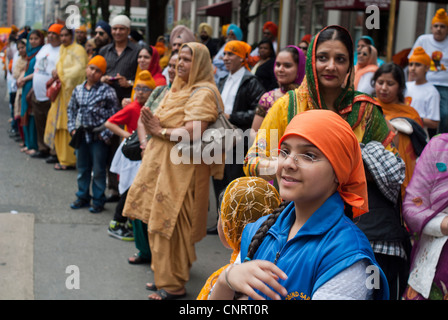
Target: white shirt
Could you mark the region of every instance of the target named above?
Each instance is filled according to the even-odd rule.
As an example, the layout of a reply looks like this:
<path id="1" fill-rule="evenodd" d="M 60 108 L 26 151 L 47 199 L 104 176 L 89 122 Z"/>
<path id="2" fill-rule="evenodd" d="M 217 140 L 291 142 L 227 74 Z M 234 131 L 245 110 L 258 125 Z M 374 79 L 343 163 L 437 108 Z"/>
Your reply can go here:
<path id="1" fill-rule="evenodd" d="M 374 73 L 375 72 L 368 72 L 361 76 L 361 77 L 358 83 L 357 91 L 363 92 L 370 95 L 373 95 L 375 91 L 374 87 L 372 87 L 371 80 L 373 79 Z"/>
<path id="2" fill-rule="evenodd" d="M 46 95 L 46 84 L 48 80 L 52 78 L 52 71 L 56 69 L 56 65 L 59 59 L 59 52 L 60 46 L 54 47 L 50 44 L 45 44 L 40 50 L 36 56 L 36 63 L 34 68 L 33 85 L 34 93 L 38 101 L 48 101 L 49 99 Z"/>
<path id="3" fill-rule="evenodd" d="M 406 91 L 405 96 L 406 100 L 410 100 L 410 104 L 419 114 L 421 118 L 429 119 L 435 121 L 440 121 L 440 95 L 437 89 L 431 83 L 427 82 L 425 84 L 417 85 L 414 81 L 406 83 Z"/>
<path id="4" fill-rule="evenodd" d="M 448 87 L 448 37 L 444 38 L 446 39 L 440 42 L 435 40 L 432 34 L 425 34 L 418 37 L 414 45 L 412 50 L 408 56 L 408 58 L 412 55 L 414 47 L 421 46 L 430 57 L 432 60 L 432 54 L 434 51 L 438 51 L 442 52 L 443 56 L 441 60 L 441 64 L 447 69 L 445 70 L 440 70 L 441 68 L 437 71 L 431 71 L 431 70 L 427 72 L 427 80 L 433 84 Z"/>
<path id="5" fill-rule="evenodd" d="M 242 79 L 245 73 L 246 68 L 243 65 L 239 70 L 232 74 L 229 73 L 221 93 L 224 105 L 224 112 L 227 114 L 231 114 L 233 110 L 235 98 Z"/>

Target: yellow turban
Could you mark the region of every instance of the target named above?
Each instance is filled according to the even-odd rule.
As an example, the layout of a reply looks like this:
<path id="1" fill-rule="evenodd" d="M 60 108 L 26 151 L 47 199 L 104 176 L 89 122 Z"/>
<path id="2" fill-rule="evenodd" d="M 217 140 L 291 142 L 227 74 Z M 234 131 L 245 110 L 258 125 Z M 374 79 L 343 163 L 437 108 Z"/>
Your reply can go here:
<path id="1" fill-rule="evenodd" d="M 148 87 L 152 89 L 154 89 L 156 86 L 155 82 L 151 74 L 148 70 L 144 70 L 139 73 L 137 81 L 135 82 L 135 86 L 140 84 Z"/>
<path id="2" fill-rule="evenodd" d="M 204 29 L 205 31 L 210 38 L 212 35 L 213 30 L 211 26 L 212 25 L 208 25 L 210 24 L 204 22 L 199 25 L 199 32 L 202 32 Z"/>
<path id="3" fill-rule="evenodd" d="M 445 10 L 446 9 L 441 8 L 439 9 L 438 9 L 435 15 L 432 20 L 432 24 L 438 23 L 442 23 L 448 26 L 448 16 Z"/>
<path id="4" fill-rule="evenodd" d="M 414 62 L 418 63 L 428 66 L 432 65 L 431 64 L 431 59 L 429 56 L 422 47 L 419 46 L 414 49 L 413 53 L 409 59 L 409 62 Z"/>

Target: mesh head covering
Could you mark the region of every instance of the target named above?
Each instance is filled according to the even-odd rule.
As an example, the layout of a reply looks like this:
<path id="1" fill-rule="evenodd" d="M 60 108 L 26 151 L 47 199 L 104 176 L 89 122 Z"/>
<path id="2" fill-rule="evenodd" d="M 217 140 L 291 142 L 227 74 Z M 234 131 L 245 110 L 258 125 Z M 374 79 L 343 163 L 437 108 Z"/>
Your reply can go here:
<path id="1" fill-rule="evenodd" d="M 241 237 L 244 227 L 249 223 L 254 222 L 261 217 L 269 214 L 280 205 L 281 201 L 280 197 L 275 187 L 262 178 L 256 177 L 241 177 L 231 182 L 226 188 L 221 205 L 221 211 L 220 215 L 223 232 L 228 243 L 234 251 L 232 255 L 231 262 L 235 259 L 239 252 L 240 248 Z"/>

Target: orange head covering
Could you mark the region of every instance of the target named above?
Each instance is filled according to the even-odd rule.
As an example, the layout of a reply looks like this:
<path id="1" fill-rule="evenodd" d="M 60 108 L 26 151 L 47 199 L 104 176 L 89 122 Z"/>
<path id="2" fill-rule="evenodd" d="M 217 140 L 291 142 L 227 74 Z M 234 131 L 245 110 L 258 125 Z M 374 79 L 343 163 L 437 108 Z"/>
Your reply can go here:
<path id="1" fill-rule="evenodd" d="M 227 34 L 227 30 L 230 24 L 226 24 L 222 26 L 221 33 L 222 37 L 225 37 Z"/>
<path id="2" fill-rule="evenodd" d="M 81 25 L 80 27 L 75 30 L 78 31 L 78 30 L 83 32 L 87 32 L 87 29 L 85 25 Z"/>
<path id="3" fill-rule="evenodd" d="M 251 51 L 251 46 L 245 42 L 243 41 L 234 40 L 227 42 L 225 46 L 224 51 L 228 51 L 233 53 L 243 59 L 244 59 L 243 65 L 248 69 L 249 69 L 247 60 Z"/>
<path id="4" fill-rule="evenodd" d="M 98 67 L 102 72 L 104 74 L 106 73 L 107 65 L 107 63 L 104 57 L 99 55 L 97 55 L 91 59 L 88 64 L 89 65 L 94 65 Z"/>
<path id="5" fill-rule="evenodd" d="M 438 9 L 435 15 L 432 20 L 432 24 L 438 23 L 442 23 L 448 26 L 448 16 L 446 10 L 442 8 L 441 8 L 439 9 Z"/>
<path id="6" fill-rule="evenodd" d="M 311 41 L 312 36 L 310 35 L 312 34 L 306 34 L 306 35 L 302 37 L 301 42 L 305 42 L 309 45 Z"/>
<path id="7" fill-rule="evenodd" d="M 49 27 L 48 32 L 52 32 L 58 34 L 59 36 L 62 29 L 65 26 L 61 24 L 53 24 Z"/>
<path id="8" fill-rule="evenodd" d="M 277 37 L 278 31 L 278 26 L 274 23 L 271 21 L 267 21 L 263 26 L 263 32 L 266 29 L 268 29 L 274 37 Z"/>
<path id="9" fill-rule="evenodd" d="M 332 166 L 339 183 L 337 190 L 345 203 L 351 205 L 353 209 L 353 217 L 356 217 L 364 213 L 368 212 L 368 205 L 367 186 L 364 168 L 361 151 L 358 140 L 349 124 L 341 116 L 334 112 L 329 110 L 309 110 L 296 115 L 287 126 L 284 134 L 279 143 L 279 147 L 284 140 L 289 136 L 294 135 L 299 136 L 309 141 L 319 149 L 329 161 Z"/>
<path id="10" fill-rule="evenodd" d="M 431 64 L 431 59 L 429 56 L 421 46 L 415 48 L 410 58 L 409 57 L 409 62 L 415 62 L 428 66 L 432 65 Z"/>
<path id="11" fill-rule="evenodd" d="M 143 85 L 147 86 L 152 89 L 154 89 L 156 86 L 155 82 L 150 72 L 146 70 L 144 70 L 139 73 L 138 79 L 135 83 L 135 85 Z"/>

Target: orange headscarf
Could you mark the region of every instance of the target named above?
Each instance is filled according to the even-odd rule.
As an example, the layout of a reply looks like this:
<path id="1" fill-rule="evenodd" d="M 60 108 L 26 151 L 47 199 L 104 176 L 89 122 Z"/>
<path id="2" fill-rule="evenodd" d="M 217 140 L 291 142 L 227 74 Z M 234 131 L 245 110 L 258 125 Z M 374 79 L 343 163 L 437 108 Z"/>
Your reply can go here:
<path id="1" fill-rule="evenodd" d="M 448 26 L 448 16 L 446 10 L 442 8 L 438 9 L 432 20 L 432 24 L 438 23 L 442 23 Z"/>
<path id="2" fill-rule="evenodd" d="M 368 204 L 367 185 L 361 151 L 358 140 L 349 124 L 341 116 L 330 110 L 309 110 L 296 115 L 287 126 L 284 134 L 280 140 L 279 145 L 289 136 L 295 135 L 303 138 L 309 141 L 321 151 L 329 161 L 332 166 L 339 183 L 337 190 L 344 202 L 352 206 L 353 210 L 353 218 L 368 212 Z"/>
<path id="3" fill-rule="evenodd" d="M 229 51 L 243 59 L 244 59 L 243 65 L 248 69 L 249 69 L 248 62 L 247 60 L 251 51 L 251 46 L 245 42 L 243 41 L 234 40 L 227 42 L 225 46 L 224 51 Z"/>
<path id="4" fill-rule="evenodd" d="M 429 56 L 421 46 L 419 46 L 415 48 L 410 58 L 409 59 L 409 63 L 414 62 L 419 63 L 426 66 L 430 66 L 431 64 L 431 59 Z"/>

